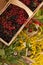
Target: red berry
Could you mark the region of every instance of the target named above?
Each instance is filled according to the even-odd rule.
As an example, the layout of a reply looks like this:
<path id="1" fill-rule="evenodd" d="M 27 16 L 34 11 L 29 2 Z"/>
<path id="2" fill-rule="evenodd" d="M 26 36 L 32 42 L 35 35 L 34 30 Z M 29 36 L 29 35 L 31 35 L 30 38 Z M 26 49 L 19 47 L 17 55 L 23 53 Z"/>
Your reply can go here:
<path id="1" fill-rule="evenodd" d="M 29 32 L 32 32 L 32 29 L 29 29 Z"/>
<path id="2" fill-rule="evenodd" d="M 35 24 L 41 25 L 41 22 L 35 18 L 32 19 Z"/>
<path id="3" fill-rule="evenodd" d="M 30 3 L 30 0 L 19 0 L 21 1 L 27 5 L 31 4 Z"/>

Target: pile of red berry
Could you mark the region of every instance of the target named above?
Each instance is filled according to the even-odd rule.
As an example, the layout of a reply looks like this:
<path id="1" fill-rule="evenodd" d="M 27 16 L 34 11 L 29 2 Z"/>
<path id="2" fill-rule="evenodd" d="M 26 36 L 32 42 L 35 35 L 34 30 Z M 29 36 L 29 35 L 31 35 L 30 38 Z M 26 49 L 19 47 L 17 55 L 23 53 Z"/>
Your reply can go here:
<path id="1" fill-rule="evenodd" d="M 15 33 L 16 35 L 16 33 L 23 24 L 24 24 L 28 17 L 28 15 L 25 10 L 15 5 L 10 4 L 6 10 L 0 15 L 0 37 L 7 42 L 11 42 L 10 41 L 14 35 Z"/>
<path id="2" fill-rule="evenodd" d="M 22 1 L 24 4 L 29 5 L 31 1 L 29 0 L 19 0 Z"/>
<path id="3" fill-rule="evenodd" d="M 22 2 L 26 5 L 33 11 L 35 10 L 38 5 L 43 1 L 41 0 L 19 0 Z"/>

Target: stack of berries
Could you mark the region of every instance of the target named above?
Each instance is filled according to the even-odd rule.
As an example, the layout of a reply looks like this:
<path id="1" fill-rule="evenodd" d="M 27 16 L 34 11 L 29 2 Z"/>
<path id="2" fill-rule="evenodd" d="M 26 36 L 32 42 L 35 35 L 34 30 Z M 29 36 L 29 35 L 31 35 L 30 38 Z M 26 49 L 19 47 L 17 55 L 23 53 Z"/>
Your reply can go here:
<path id="1" fill-rule="evenodd" d="M 35 10 L 38 5 L 43 1 L 41 0 L 19 0 L 22 2 L 26 5 L 33 11 Z"/>
<path id="2" fill-rule="evenodd" d="M 16 35 L 16 33 L 19 29 L 25 22 L 28 17 L 28 13 L 27 15 L 26 11 L 19 7 L 15 5 L 10 4 L 6 10 L 0 15 L 0 37 L 6 41 L 7 42 L 9 42 L 14 35 L 15 33 Z"/>

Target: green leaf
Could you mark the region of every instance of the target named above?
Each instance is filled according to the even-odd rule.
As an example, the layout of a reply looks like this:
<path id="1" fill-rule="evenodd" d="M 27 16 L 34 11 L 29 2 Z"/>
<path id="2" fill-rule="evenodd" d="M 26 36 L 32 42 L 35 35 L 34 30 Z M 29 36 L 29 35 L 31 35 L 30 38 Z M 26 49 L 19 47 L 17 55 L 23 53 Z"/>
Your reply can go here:
<path id="1" fill-rule="evenodd" d="M 0 56 L 5 56 L 5 53 L 4 49 L 0 49 Z"/>
<path id="2" fill-rule="evenodd" d="M 0 65 L 2 65 L 2 62 L 0 62 Z"/>
<path id="3" fill-rule="evenodd" d="M 35 16 L 37 17 L 41 15 L 41 10 L 39 10 L 36 14 Z"/>

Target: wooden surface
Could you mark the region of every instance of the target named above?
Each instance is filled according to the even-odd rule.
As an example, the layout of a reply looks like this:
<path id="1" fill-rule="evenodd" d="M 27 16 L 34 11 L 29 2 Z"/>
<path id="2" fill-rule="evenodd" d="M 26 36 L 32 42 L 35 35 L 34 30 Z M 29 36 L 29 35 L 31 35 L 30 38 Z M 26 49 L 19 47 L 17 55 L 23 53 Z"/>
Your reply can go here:
<path id="1" fill-rule="evenodd" d="M 5 1 L 7 0 L 0 0 L 0 10 L 5 6 L 7 2 Z"/>

